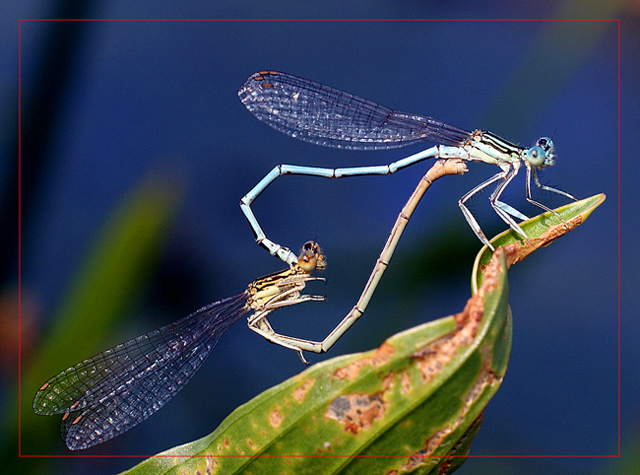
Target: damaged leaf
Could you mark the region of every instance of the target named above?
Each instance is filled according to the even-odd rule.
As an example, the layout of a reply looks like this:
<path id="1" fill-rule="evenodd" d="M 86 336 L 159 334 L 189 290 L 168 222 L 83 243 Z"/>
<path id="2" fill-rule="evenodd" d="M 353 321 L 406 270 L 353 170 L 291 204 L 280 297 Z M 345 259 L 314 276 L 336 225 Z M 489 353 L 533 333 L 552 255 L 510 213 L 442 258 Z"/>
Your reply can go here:
<path id="1" fill-rule="evenodd" d="M 209 436 L 162 453 L 141 463 L 126 473 L 135 474 L 159 473 L 168 474 L 197 473 L 252 474 L 275 473 L 313 474 L 324 473 L 352 474 L 377 473 L 389 475 L 412 474 L 451 474 L 465 462 L 472 441 L 480 427 L 484 408 L 500 386 L 507 368 L 511 348 L 512 324 L 508 298 L 507 268 L 541 246 L 545 246 L 583 221 L 605 199 L 603 194 L 557 209 L 568 227 L 553 215 L 545 214 L 521 224 L 531 241 L 522 243 L 509 231 L 493 239 L 497 252 L 483 248 L 476 261 L 472 278 L 474 294 L 460 313 L 418 326 L 392 336 L 376 350 L 334 358 L 312 366 L 298 375 L 268 390 L 237 409 Z"/>
<path id="2" fill-rule="evenodd" d="M 585 199 L 574 202 L 556 209 L 555 212 L 563 219 L 564 223 L 554 214 L 547 212 L 519 224 L 530 240 L 524 240 L 514 231 L 510 229 L 494 237 L 491 242 L 495 248 L 502 246 L 505 252 L 507 268 L 520 261 L 539 248 L 546 246 L 584 222 L 588 218 L 592 211 L 605 201 L 606 195 L 602 193 Z M 472 274 L 472 289 L 475 293 L 483 281 L 484 268 L 491 259 L 492 252 L 486 245 L 476 257 Z"/>
<path id="3" fill-rule="evenodd" d="M 232 413 L 215 432 L 205 438 L 170 450 L 143 462 L 128 473 L 315 473 L 361 474 L 366 473 L 449 473 L 460 465 L 479 426 L 483 409 L 500 385 L 504 374 L 511 341 L 511 325 L 507 302 L 506 265 L 499 251 L 485 270 L 485 284 L 469 301 L 463 311 L 458 314 L 419 326 L 393 336 L 375 350 L 359 354 L 341 356 L 315 365 L 255 398 Z"/>

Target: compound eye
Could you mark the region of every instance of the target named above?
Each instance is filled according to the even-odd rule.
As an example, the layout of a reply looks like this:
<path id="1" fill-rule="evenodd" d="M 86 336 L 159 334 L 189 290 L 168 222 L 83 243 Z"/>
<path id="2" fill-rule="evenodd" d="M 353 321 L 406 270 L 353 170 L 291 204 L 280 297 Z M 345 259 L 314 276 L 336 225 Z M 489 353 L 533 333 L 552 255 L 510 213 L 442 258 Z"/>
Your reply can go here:
<path id="1" fill-rule="evenodd" d="M 537 167 L 542 166 L 545 162 L 546 156 L 545 152 L 541 146 L 537 145 L 528 149 L 525 155 L 526 159 L 532 166 Z M 541 141 L 539 139 L 538 143 Z"/>
<path id="2" fill-rule="evenodd" d="M 326 266 L 326 261 L 318 244 L 314 241 L 308 241 L 303 246 L 300 254 L 298 258 L 298 266 L 304 271 L 308 273 L 315 270 L 322 271 Z"/>
<path id="3" fill-rule="evenodd" d="M 553 141 L 550 138 L 546 137 L 542 137 L 537 141 L 536 145 L 542 148 L 547 155 L 551 153 L 553 151 L 554 147 Z"/>
<path id="4" fill-rule="evenodd" d="M 318 259 L 315 253 L 310 251 L 304 250 L 303 251 L 298 258 L 298 266 L 306 272 L 309 273 L 316 269 L 318 263 Z"/>

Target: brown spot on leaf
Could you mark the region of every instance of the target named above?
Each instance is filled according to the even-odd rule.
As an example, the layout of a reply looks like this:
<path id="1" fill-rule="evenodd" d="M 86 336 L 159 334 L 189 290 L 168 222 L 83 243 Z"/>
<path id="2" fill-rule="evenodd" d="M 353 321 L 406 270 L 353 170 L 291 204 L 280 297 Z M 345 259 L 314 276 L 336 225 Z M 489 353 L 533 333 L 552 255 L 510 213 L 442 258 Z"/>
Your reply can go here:
<path id="1" fill-rule="evenodd" d="M 472 344 L 484 313 L 484 296 L 495 288 L 498 282 L 500 267 L 499 257 L 495 254 L 487 267 L 484 281 L 478 292 L 469 299 L 463 311 L 455 315 L 456 329 L 450 333 L 424 346 L 414 353 L 413 357 L 417 359 L 416 364 L 422 375 L 422 380 L 425 384 L 429 382 L 441 372 L 443 367 L 451 361 L 460 347 Z"/>
<path id="2" fill-rule="evenodd" d="M 441 371 L 444 365 L 450 362 L 454 355 L 458 347 L 458 341 L 454 338 L 455 333 L 438 339 L 430 343 L 416 352 L 412 356 L 417 359 L 416 366 L 422 375 L 422 381 L 425 385 L 435 378 Z"/>
<path id="3" fill-rule="evenodd" d="M 341 379 L 347 379 L 352 380 L 356 378 L 362 369 L 369 366 L 374 367 L 379 366 L 387 362 L 392 354 L 395 352 L 395 348 L 386 342 L 384 342 L 381 346 L 372 353 L 371 356 L 359 358 L 345 367 L 337 369 L 334 373 L 335 376 Z"/>
<path id="4" fill-rule="evenodd" d="M 325 413 L 325 417 L 336 420 L 344 425 L 344 430 L 357 434 L 359 430 L 366 430 L 370 428 L 374 420 L 384 417 L 385 413 L 385 405 L 380 392 L 372 395 L 354 393 L 349 395 L 341 395 L 334 399 Z"/>
<path id="5" fill-rule="evenodd" d="M 390 370 L 388 374 L 383 377 L 382 382 L 382 386 L 384 390 L 388 390 L 389 389 L 393 386 L 395 377 L 395 372 Z"/>
<path id="6" fill-rule="evenodd" d="M 426 456 L 433 454 L 446 440 L 445 439 L 461 425 L 474 404 L 481 396 L 487 386 L 496 383 L 501 383 L 502 378 L 498 377 L 490 368 L 491 360 L 491 345 L 486 345 L 481 349 L 482 361 L 480 372 L 475 381 L 462 398 L 462 407 L 456 419 L 437 431 L 425 441 L 424 448 L 412 454 L 402 468 L 408 471 L 419 465 L 426 463 Z M 464 435 L 453 447 L 448 453 L 455 452 L 464 439 Z M 482 414 L 470 425 L 473 426 L 481 422 L 482 418 Z M 441 466 L 439 473 L 447 474 L 449 466 L 443 470 Z"/>
<path id="7" fill-rule="evenodd" d="M 447 459 L 447 460 L 443 462 L 439 468 L 438 473 L 438 475 L 446 475 L 448 474 L 450 469 L 453 462 L 453 460 L 451 459 Z"/>
<path id="8" fill-rule="evenodd" d="M 219 464 L 215 458 L 210 454 L 206 454 L 206 471 L 207 475 L 212 475 L 219 465 Z"/>
<path id="9" fill-rule="evenodd" d="M 427 464 L 435 465 L 438 461 L 435 459 L 427 458 L 425 450 L 421 450 L 412 454 L 406 462 L 401 467 L 403 471 L 411 471 L 420 466 Z"/>
<path id="10" fill-rule="evenodd" d="M 491 358 L 492 346 L 487 344 L 480 349 L 482 357 L 482 366 L 479 374 L 476 378 L 475 382 L 463 397 L 463 407 L 460 415 L 456 422 L 457 425 L 463 422 L 464 418 L 474 404 L 481 396 L 487 386 L 495 384 L 501 384 L 502 380 L 502 377 L 495 374 L 491 369 Z"/>
<path id="11" fill-rule="evenodd" d="M 272 410 L 270 414 L 269 421 L 272 426 L 272 427 L 277 428 L 281 425 L 282 421 L 282 416 L 278 410 L 274 409 L 275 410 Z"/>
<path id="12" fill-rule="evenodd" d="M 500 247 L 493 255 L 491 259 L 484 269 L 485 273 L 482 285 L 478 291 L 478 294 L 484 295 L 485 293 L 489 293 L 493 291 L 498 282 L 498 277 L 502 268 L 498 257 L 501 249 L 505 254 L 505 260 L 508 264 L 508 253 L 505 247 Z M 507 269 L 509 266 L 507 263 Z"/>
<path id="13" fill-rule="evenodd" d="M 409 373 L 407 371 L 403 371 L 401 378 L 401 382 L 402 392 L 404 394 L 408 394 L 411 390 L 412 389 L 411 380 Z"/>
<path id="14" fill-rule="evenodd" d="M 296 401 L 301 402 L 303 401 L 308 391 L 313 385 L 315 381 L 312 379 L 307 379 L 302 385 L 295 389 L 293 393 L 293 397 Z"/>
<path id="15" fill-rule="evenodd" d="M 534 251 L 542 247 L 545 247 L 557 239 L 580 225 L 584 220 L 582 215 L 578 215 L 573 218 L 566 221 L 566 227 L 564 223 L 549 227 L 547 231 L 541 235 L 530 239 L 530 241 L 515 242 L 504 246 L 500 246 L 504 251 L 506 264 L 508 269 L 514 264 L 523 260 Z"/>
<path id="16" fill-rule="evenodd" d="M 443 428 L 435 432 L 425 443 L 425 448 L 424 450 L 426 454 L 431 454 L 441 445 L 444 439 L 454 430 L 448 425 Z"/>

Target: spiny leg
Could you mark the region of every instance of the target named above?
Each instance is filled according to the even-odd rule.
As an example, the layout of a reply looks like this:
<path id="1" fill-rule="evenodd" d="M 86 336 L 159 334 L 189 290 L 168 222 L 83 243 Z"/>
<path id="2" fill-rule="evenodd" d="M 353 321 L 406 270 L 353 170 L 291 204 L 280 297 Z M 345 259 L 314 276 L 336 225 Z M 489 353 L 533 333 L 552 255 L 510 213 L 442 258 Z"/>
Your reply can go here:
<path id="1" fill-rule="evenodd" d="M 567 197 L 575 201 L 579 201 L 574 196 L 568 193 L 558 189 L 541 184 L 537 175 L 537 172 L 535 168 L 532 168 L 533 175 L 536 186 L 541 189 L 559 194 Z M 530 193 L 530 182 L 528 181 L 529 195 Z"/>
<path id="2" fill-rule="evenodd" d="M 520 166 L 520 162 L 517 162 L 505 170 L 507 171 L 502 182 L 498 184 L 491 194 L 489 199 L 492 207 L 498 216 L 509 225 L 509 227 L 526 239 L 530 240 L 526 234 L 521 228 L 503 208 L 506 204 L 500 201 L 499 199 L 504 190 L 517 174 Z"/>
<path id="3" fill-rule="evenodd" d="M 504 170 L 478 185 L 461 197 L 458 203 L 467 222 L 476 236 L 493 251 L 495 250 L 481 229 L 479 224 L 473 215 L 464 203 L 470 199 L 474 195 L 491 184 L 499 180 L 504 180 L 509 170 Z"/>
<path id="4" fill-rule="evenodd" d="M 560 220 L 568 230 L 568 226 L 559 214 L 554 210 L 537 201 L 533 200 L 531 196 L 531 176 L 533 173 L 534 182 L 538 188 L 565 196 L 576 201 L 578 200 L 571 195 L 563 191 L 540 184 L 537 174 L 536 169 L 530 166 L 527 166 L 526 193 L 526 197 L 527 201 L 534 205 L 539 207 L 544 210 L 553 214 L 560 219 Z"/>

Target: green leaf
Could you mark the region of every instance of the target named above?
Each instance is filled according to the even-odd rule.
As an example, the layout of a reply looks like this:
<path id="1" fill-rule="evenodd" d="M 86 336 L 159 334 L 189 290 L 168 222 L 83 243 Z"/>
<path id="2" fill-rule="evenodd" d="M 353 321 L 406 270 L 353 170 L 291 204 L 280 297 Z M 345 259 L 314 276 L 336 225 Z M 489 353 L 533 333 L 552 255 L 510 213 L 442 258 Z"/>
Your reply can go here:
<path id="1" fill-rule="evenodd" d="M 523 259 L 540 247 L 544 247 L 583 223 L 596 208 L 605 201 L 606 195 L 602 193 L 585 199 L 571 203 L 554 210 L 562 219 L 552 213 L 545 213 L 518 224 L 529 238 L 528 242 L 514 231 L 510 229 L 496 236 L 490 241 L 495 248 L 504 246 L 507 268 Z M 483 268 L 489 263 L 493 252 L 485 245 L 478 254 L 474 263 L 472 274 L 472 290 L 474 294 L 481 285 L 484 274 Z"/>
<path id="2" fill-rule="evenodd" d="M 506 370 L 511 343 L 511 318 L 507 302 L 508 290 L 503 254 L 499 251 L 485 271 L 484 286 L 470 299 L 462 313 L 415 327 L 391 337 L 378 349 L 364 353 L 338 357 L 315 365 L 298 375 L 268 390 L 236 410 L 210 435 L 192 443 L 177 447 L 145 461 L 126 473 L 135 474 L 164 473 L 296 473 L 333 473 L 348 474 L 409 472 L 414 473 L 450 473 L 462 463 L 480 423 L 483 409 L 500 385 Z"/>

